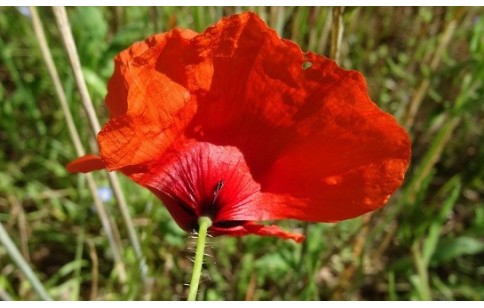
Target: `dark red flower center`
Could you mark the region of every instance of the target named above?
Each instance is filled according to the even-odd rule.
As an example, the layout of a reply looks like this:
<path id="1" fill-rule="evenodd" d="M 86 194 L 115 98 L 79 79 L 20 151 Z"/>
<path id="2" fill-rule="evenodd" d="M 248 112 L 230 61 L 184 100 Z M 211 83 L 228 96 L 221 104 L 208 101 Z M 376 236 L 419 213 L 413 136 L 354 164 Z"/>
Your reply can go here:
<path id="1" fill-rule="evenodd" d="M 247 208 L 253 207 L 259 201 L 260 193 L 260 185 L 254 180 L 242 154 L 235 146 L 223 146 L 202 142 L 192 143 L 188 142 L 181 148 L 175 149 L 164 155 L 162 161 L 155 162 L 141 181 L 146 186 L 152 190 L 164 203 L 177 222 L 186 230 L 198 229 L 198 217 L 207 216 L 211 218 L 213 222 L 212 229 L 231 229 L 245 224 L 247 219 L 238 219 L 246 216 Z"/>

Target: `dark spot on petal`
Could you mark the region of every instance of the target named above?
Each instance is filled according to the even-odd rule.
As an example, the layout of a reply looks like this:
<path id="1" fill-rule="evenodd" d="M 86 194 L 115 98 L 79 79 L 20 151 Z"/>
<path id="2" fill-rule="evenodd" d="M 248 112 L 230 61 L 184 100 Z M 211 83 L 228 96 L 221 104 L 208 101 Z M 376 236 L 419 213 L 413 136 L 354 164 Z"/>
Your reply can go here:
<path id="1" fill-rule="evenodd" d="M 308 61 L 304 61 L 306 62 L 303 62 L 302 67 L 303 70 L 305 70 L 309 69 L 312 65 L 312 63 Z"/>

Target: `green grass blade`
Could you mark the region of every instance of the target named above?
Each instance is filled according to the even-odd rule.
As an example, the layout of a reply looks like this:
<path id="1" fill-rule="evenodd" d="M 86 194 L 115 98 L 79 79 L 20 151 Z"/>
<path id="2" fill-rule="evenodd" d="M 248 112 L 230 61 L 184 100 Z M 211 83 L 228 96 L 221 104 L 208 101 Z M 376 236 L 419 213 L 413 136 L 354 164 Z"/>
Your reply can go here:
<path id="1" fill-rule="evenodd" d="M 0 241 L 6 249 L 11 258 L 18 267 L 26 277 L 31 284 L 34 289 L 42 300 L 52 300 L 52 299 L 46 290 L 29 265 L 23 257 L 18 249 L 3 226 L 3 225 L 0 221 Z"/>

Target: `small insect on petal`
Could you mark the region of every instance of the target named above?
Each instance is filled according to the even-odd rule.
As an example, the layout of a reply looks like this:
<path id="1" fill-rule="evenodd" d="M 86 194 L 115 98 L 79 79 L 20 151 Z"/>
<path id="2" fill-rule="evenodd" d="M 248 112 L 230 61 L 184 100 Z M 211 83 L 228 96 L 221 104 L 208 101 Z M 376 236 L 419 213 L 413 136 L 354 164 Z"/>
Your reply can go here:
<path id="1" fill-rule="evenodd" d="M 221 190 L 222 190 L 224 183 L 224 181 L 222 180 L 218 182 L 214 190 L 214 196 L 212 204 L 215 204 L 216 201 L 218 196 L 219 196 Z"/>

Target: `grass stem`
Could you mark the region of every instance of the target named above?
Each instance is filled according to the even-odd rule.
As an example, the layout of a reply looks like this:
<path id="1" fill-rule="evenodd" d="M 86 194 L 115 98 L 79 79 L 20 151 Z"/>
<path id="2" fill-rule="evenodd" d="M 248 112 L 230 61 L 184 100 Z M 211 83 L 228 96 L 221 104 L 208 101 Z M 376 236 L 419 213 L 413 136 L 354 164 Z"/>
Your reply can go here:
<path id="1" fill-rule="evenodd" d="M 9 294 L 4 290 L 0 289 L 0 300 L 3 301 L 13 301 L 13 299 L 11 295 Z"/>
<path id="2" fill-rule="evenodd" d="M 411 249 L 412 253 L 412 258 L 414 262 L 419 279 L 419 285 L 417 289 L 420 296 L 420 300 L 427 301 L 432 300 L 431 292 L 430 290 L 428 276 L 427 265 L 425 263 L 420 251 L 420 246 L 418 241 L 412 245 Z"/>
<path id="3" fill-rule="evenodd" d="M 410 130 L 412 127 L 416 119 L 416 116 L 420 107 L 421 103 L 426 96 L 431 84 L 431 74 L 422 81 L 412 97 L 412 99 L 409 104 L 407 111 L 403 120 L 405 127 Z M 453 18 L 447 25 L 442 35 L 439 43 L 435 50 L 435 51 L 429 66 L 431 73 L 434 73 L 440 65 L 444 51 L 446 50 L 449 43 L 457 27 L 457 21 Z"/>
<path id="4" fill-rule="evenodd" d="M 66 11 L 64 7 L 54 7 L 53 9 L 57 24 L 60 31 L 76 82 L 85 109 L 88 116 L 92 132 L 95 136 L 100 130 L 100 125 L 94 107 L 87 89 L 87 86 L 82 73 L 81 66 L 75 43 L 70 27 Z M 132 218 L 118 178 L 116 174 L 108 172 L 108 178 L 125 224 L 131 244 L 137 258 L 141 275 L 146 292 L 149 284 L 148 277 L 148 271 L 146 263 Z"/>
<path id="5" fill-rule="evenodd" d="M 60 78 L 47 42 L 41 21 L 35 7 L 30 7 L 35 34 L 39 44 L 43 58 L 52 81 L 68 127 L 68 130 L 78 156 L 82 156 L 86 153 L 82 144 L 79 133 L 74 123 L 73 117 L 68 105 L 66 95 L 61 83 Z M 100 220 L 107 237 L 119 275 L 120 281 L 126 282 L 125 266 L 122 261 L 121 254 L 121 247 L 117 243 L 114 236 L 113 227 L 110 223 L 104 204 L 97 195 L 97 187 L 94 178 L 91 174 L 86 174 L 89 189 Z"/>
<path id="6" fill-rule="evenodd" d="M 11 258 L 16 264 L 26 277 L 31 284 L 34 289 L 42 300 L 52 300 L 52 299 L 44 287 L 22 255 L 12 240 L 3 226 L 0 221 L 0 241 L 7 251 Z"/>
<path id="7" fill-rule="evenodd" d="M 331 41 L 330 58 L 334 60 L 338 64 L 340 63 L 341 45 L 343 34 L 344 28 L 342 14 L 343 16 L 344 7 L 334 7 L 332 11 L 332 20 Z"/>

